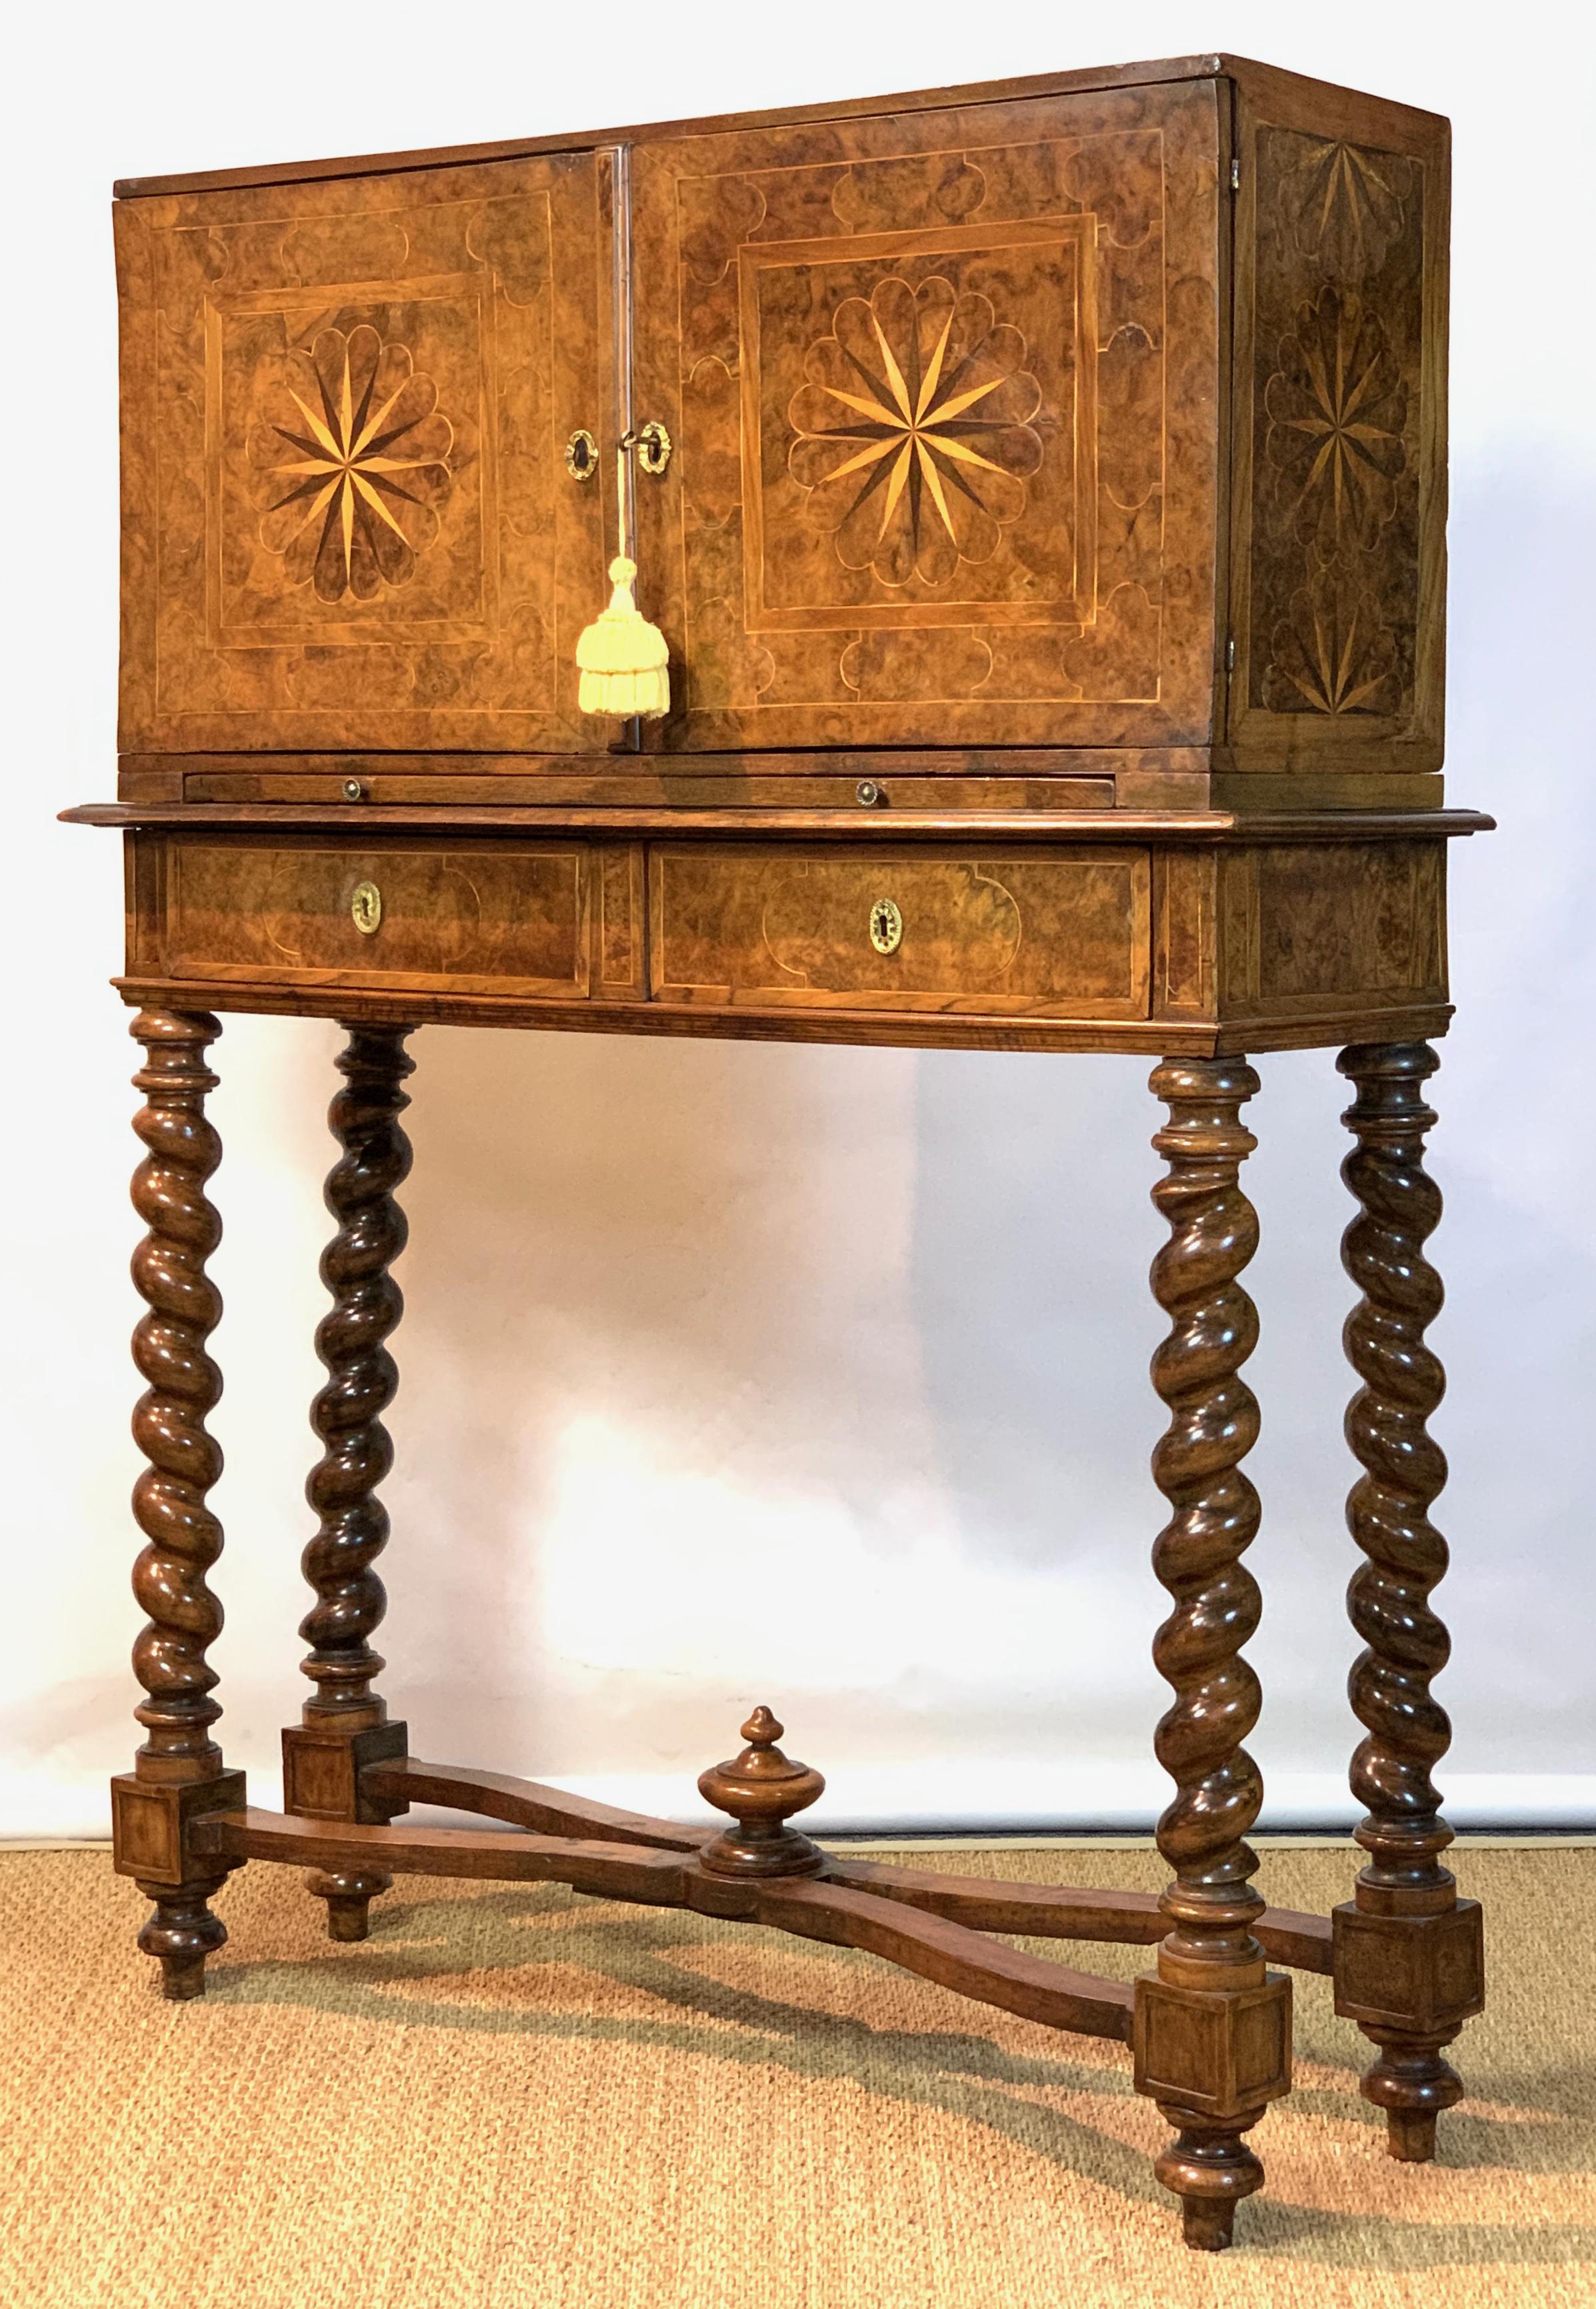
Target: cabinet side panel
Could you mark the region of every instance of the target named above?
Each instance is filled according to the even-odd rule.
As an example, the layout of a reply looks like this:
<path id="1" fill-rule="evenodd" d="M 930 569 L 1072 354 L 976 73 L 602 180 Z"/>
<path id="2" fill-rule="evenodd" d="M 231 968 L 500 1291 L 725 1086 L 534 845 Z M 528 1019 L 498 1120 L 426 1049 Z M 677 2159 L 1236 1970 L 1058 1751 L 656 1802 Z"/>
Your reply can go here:
<path id="1" fill-rule="evenodd" d="M 1238 767 L 1424 771 L 1440 765 L 1444 675 L 1445 327 L 1448 150 L 1445 122 L 1340 91 L 1269 75 L 1239 93 L 1232 606 L 1236 655 L 1229 725 Z"/>
<path id="2" fill-rule="evenodd" d="M 126 966 L 130 973 L 161 973 L 165 971 L 166 876 L 168 845 L 156 835 L 132 832 L 124 836 L 125 938 Z"/>
<path id="3" fill-rule="evenodd" d="M 1367 1015 L 1445 1004 L 1447 995 L 1445 927 L 1445 843 L 1439 839 L 1318 846 L 1281 844 L 1230 853 L 1223 863 L 1221 909 L 1222 1017 L 1229 1023 L 1257 1018 L 1283 1023 L 1355 1009 Z"/>

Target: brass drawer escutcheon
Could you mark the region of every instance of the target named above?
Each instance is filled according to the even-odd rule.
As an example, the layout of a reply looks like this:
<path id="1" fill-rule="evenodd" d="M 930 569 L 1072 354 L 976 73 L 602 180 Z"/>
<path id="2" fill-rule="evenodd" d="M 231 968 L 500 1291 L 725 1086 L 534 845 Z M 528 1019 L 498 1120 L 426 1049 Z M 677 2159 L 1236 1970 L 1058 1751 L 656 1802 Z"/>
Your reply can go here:
<path id="1" fill-rule="evenodd" d="M 903 918 L 899 907 L 892 899 L 884 897 L 876 901 L 872 907 L 869 919 L 869 936 L 872 946 L 882 956 L 890 956 L 898 950 L 903 936 Z"/>
<path id="2" fill-rule="evenodd" d="M 353 890 L 350 904 L 350 916 L 358 931 L 367 936 L 375 935 L 380 926 L 383 912 L 383 902 L 380 889 L 373 881 L 362 880 Z"/>
<path id="3" fill-rule="evenodd" d="M 572 433 L 565 445 L 564 458 L 566 470 L 573 479 L 580 483 L 586 483 L 594 478 L 598 469 L 598 445 L 592 434 L 585 428 L 579 428 Z"/>

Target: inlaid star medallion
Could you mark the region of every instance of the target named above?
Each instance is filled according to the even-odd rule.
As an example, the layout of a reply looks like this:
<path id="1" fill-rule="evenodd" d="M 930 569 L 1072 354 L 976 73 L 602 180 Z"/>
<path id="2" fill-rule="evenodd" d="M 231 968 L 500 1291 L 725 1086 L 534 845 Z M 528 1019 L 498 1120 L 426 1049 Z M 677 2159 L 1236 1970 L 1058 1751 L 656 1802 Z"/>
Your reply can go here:
<path id="1" fill-rule="evenodd" d="M 311 584 L 318 599 L 332 605 L 349 595 L 364 602 L 406 583 L 438 531 L 438 510 L 450 495 L 453 428 L 437 410 L 433 380 L 416 373 L 407 347 L 383 340 L 375 328 L 362 324 L 349 333 L 324 328 L 308 350 L 290 352 L 282 381 L 268 393 L 262 423 L 252 431 L 248 451 L 269 496 L 259 532 L 266 549 L 281 557 L 290 584 Z"/>
<path id="2" fill-rule="evenodd" d="M 1333 277 L 1359 281 L 1378 266 L 1404 221 L 1403 181 L 1407 165 L 1394 157 L 1340 141 L 1295 139 L 1303 156 L 1291 174 L 1290 193 L 1296 203 L 1295 236 L 1300 247 L 1318 259 Z"/>
<path id="3" fill-rule="evenodd" d="M 788 412 L 797 438 L 789 454 L 789 471 L 809 493 L 809 516 L 830 532 L 844 566 L 870 569 L 885 584 L 900 586 L 916 575 L 930 585 L 945 583 L 961 563 L 988 560 L 1026 504 L 1027 480 L 1040 465 L 1043 442 L 1031 422 L 1040 408 L 1041 388 L 1023 366 L 1027 348 L 1019 330 L 996 321 L 989 300 L 937 276 L 914 289 L 895 276 L 878 283 L 868 301 L 853 296 L 838 306 L 829 334 L 810 346 L 803 385 Z"/>
<path id="4" fill-rule="evenodd" d="M 1320 563 L 1307 584 L 1292 594 L 1286 617 L 1273 630 L 1264 700 L 1271 711 L 1287 713 L 1314 712 L 1332 716 L 1392 713 L 1400 706 L 1401 672 L 1395 643 L 1356 557 Z"/>
<path id="5" fill-rule="evenodd" d="M 1368 548 L 1393 513 L 1396 481 L 1406 467 L 1407 393 L 1379 317 L 1351 295 L 1329 285 L 1297 313 L 1295 329 L 1281 341 L 1277 369 L 1265 388 L 1266 454 L 1298 493 L 1298 529 L 1327 552 L 1350 540 Z"/>

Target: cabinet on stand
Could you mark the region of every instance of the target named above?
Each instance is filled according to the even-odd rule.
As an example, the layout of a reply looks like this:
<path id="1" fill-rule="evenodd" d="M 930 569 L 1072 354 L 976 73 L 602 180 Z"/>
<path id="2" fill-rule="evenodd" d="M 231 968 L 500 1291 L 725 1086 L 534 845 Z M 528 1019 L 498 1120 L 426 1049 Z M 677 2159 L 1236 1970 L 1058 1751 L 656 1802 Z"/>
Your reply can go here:
<path id="1" fill-rule="evenodd" d="M 1043 2024 L 1122 2041 L 1174 2135 L 1157 2164 L 1194 2246 L 1220 2247 L 1264 2172 L 1247 2135 L 1290 2080 L 1290 1970 L 1321 1971 L 1377 2050 L 1362 2089 L 1387 2114 L 1393 2154 L 1421 2162 L 1462 2088 L 1445 2051 L 1481 2002 L 1480 1910 L 1456 1896 L 1432 1772 L 1449 1734 L 1429 1687 L 1447 1645 L 1429 1597 L 1446 1558 L 1428 1513 L 1445 1468 L 1426 1430 L 1443 1378 L 1423 1336 L 1442 1293 L 1424 1250 L 1440 1206 L 1423 1162 L 1435 1041 L 1447 1027 L 1447 842 L 1489 825 L 1442 797 L 1447 125 L 1434 116 L 1233 59 L 1210 56 L 721 120 L 123 184 L 115 208 L 123 329 L 124 628 L 119 799 L 68 814 L 125 832 L 128 1000 L 142 1047 L 138 1442 L 140 1751 L 115 1788 L 116 1861 L 155 1904 L 141 1939 L 173 1998 L 195 1996 L 224 1933 L 211 1898 L 247 1859 L 304 1864 L 336 1939 L 359 1940 L 396 1870 L 558 1882 L 851 1944 Z M 789 1823 L 822 1789 L 763 1706 L 702 1788 L 731 1824 L 699 1829 L 622 1813 L 494 1772 L 418 1761 L 375 1688 L 398 1252 L 413 1030 L 451 1024 L 1146 1057 L 1161 1108 L 1156 1387 L 1170 1414 L 1153 1471 L 1169 1506 L 1154 1564 L 1171 1601 L 1155 1657 L 1174 1694 L 1155 1743 L 1176 1789 L 1157 1835 L 1173 1879 L 1161 1898 L 978 1882 L 828 1855 Z M 1257 1231 L 1241 1181 L 1255 1053 L 1335 1046 L 1348 1083 L 1352 1488 L 1360 1874 L 1330 1919 L 1270 1909 L 1255 1886 L 1252 1575 L 1255 1314 L 1241 1280 Z M 287 1813 L 254 1810 L 214 1738 L 215 1370 L 210 1048 L 231 1010 L 341 1021 L 318 1398 L 303 1720 L 283 1733 Z M 1155 1949 L 1134 1988 L 1014 1952 L 1011 1933 Z M 481 1814 L 481 1830 L 403 1826 L 412 1802 Z"/>

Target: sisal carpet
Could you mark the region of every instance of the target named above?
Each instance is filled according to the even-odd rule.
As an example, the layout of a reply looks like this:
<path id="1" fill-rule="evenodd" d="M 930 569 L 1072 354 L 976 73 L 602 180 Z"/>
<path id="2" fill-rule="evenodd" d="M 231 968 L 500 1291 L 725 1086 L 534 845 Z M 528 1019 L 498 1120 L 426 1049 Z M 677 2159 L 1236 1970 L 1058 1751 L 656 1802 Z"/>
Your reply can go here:
<path id="1" fill-rule="evenodd" d="M 1596 2012 L 1590 1993 L 1596 1850 L 1464 1850 L 1457 1873 L 1488 1905 L 1492 2011 L 1467 2031 L 1461 2059 L 1475 2096 L 1444 2123 L 1441 2162 L 1403 2168 L 1384 2157 L 1377 2122 L 1353 2091 L 1362 2040 L 1330 2012 L 1328 1983 L 1298 1979 L 1297 2090 L 1255 2132 L 1271 2189 L 1241 2210 L 1237 2247 L 1219 2260 L 1186 2254 L 1148 2165 L 1162 2121 L 1129 2090 L 1127 2055 L 963 2002 L 868 1958 L 732 1925 L 580 1898 L 563 1890 L 401 1880 L 365 1946 L 332 1947 L 295 1872 L 256 1864 L 234 1878 L 219 1902 L 232 1933 L 203 2003 L 166 2006 L 130 1941 L 144 1907 L 99 1851 L 0 1854 L 7 1967 L 0 1996 L 0 2302 L 7 2309 L 1335 2309 L 1412 2303 L 1431 2309 L 1556 2309 L 1596 2302 Z M 972 1850 L 920 1856 L 955 1872 L 1157 1887 L 1159 1863 L 1136 1852 Z M 1351 1880 L 1351 1849 L 1266 1851 L 1262 1881 L 1278 1904 L 1325 1909 Z M 1102 1951 L 1100 1968 L 1129 1974 L 1146 1960 L 1134 1950 Z"/>

